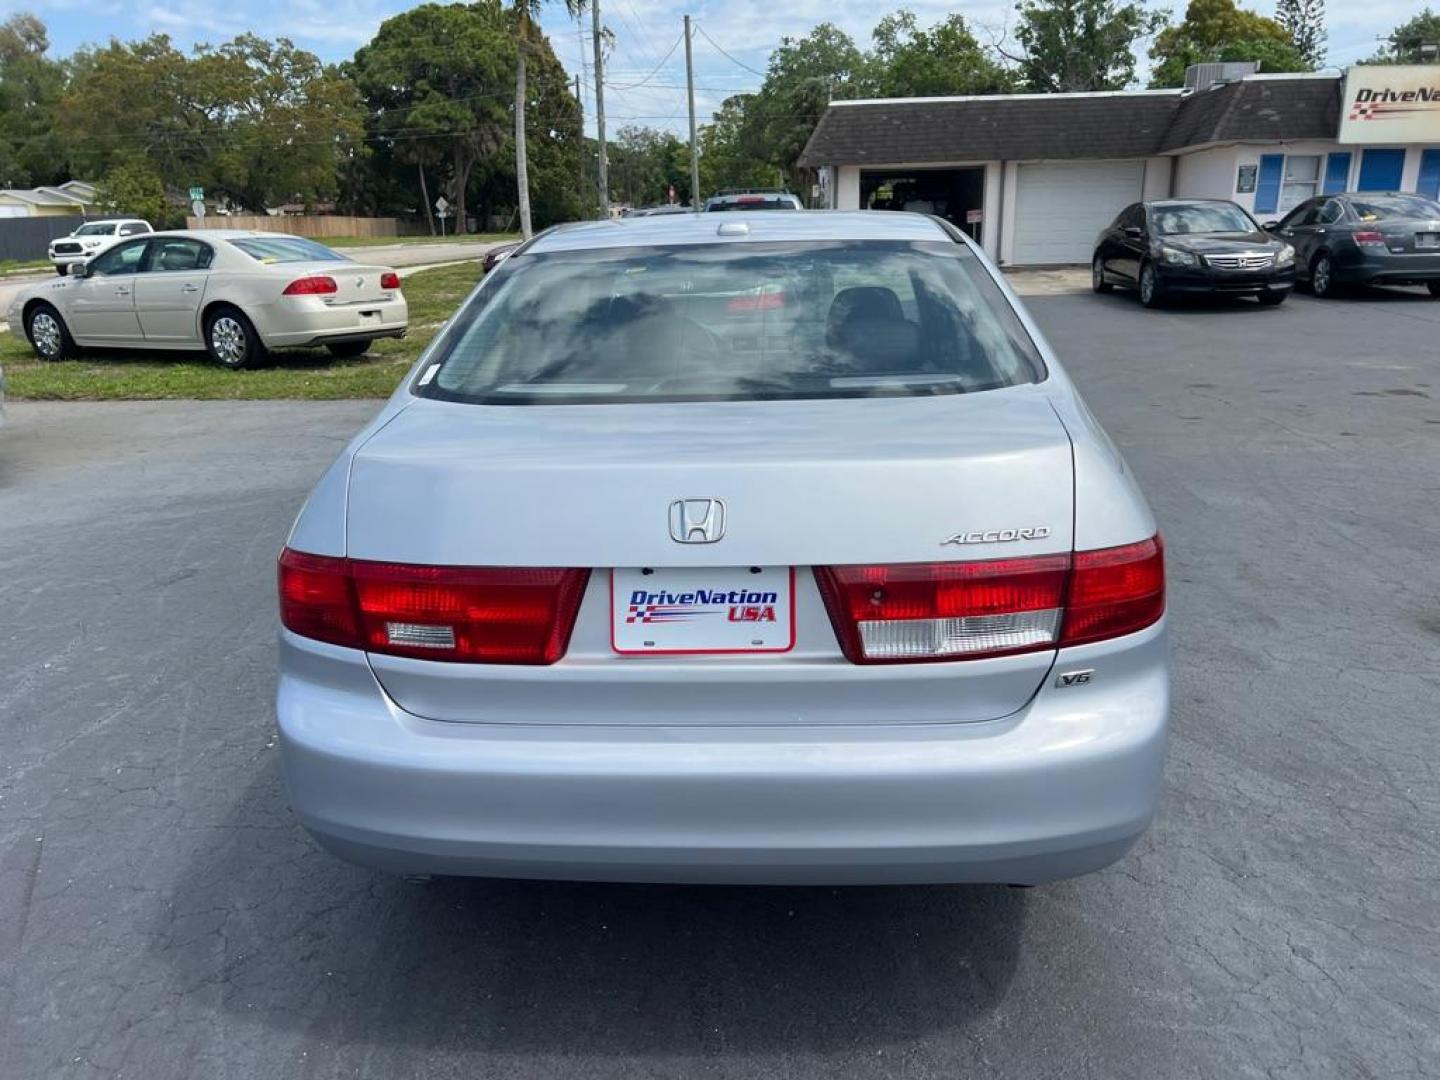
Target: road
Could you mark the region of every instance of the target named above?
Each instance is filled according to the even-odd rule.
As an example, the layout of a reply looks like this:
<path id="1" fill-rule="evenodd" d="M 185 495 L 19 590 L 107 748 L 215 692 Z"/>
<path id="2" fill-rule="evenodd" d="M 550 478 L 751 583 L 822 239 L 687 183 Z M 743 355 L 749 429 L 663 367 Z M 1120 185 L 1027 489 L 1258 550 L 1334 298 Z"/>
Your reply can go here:
<path id="1" fill-rule="evenodd" d="M 347 248 L 341 252 L 354 261 L 371 261 L 397 268 L 422 266 L 436 263 L 482 258 L 495 244 L 458 242 L 402 244 Z M 17 294 L 34 284 L 54 279 L 54 272 L 0 277 L 0 319 L 4 314 Z"/>
<path id="2" fill-rule="evenodd" d="M 1168 539 L 1176 662 L 1174 730 L 1161 816 L 1136 851 L 1108 872 L 1044 888 L 740 889 L 450 881 L 422 888 L 340 864 L 312 846 L 287 814 L 277 776 L 273 721 L 273 561 L 292 516 L 315 478 L 374 403 L 14 404 L 0 452 L 0 1076 L 20 1078 L 637 1078 L 1211 1078 L 1415 1077 L 1440 1075 L 1440 789 L 1437 785 L 1440 614 L 1435 508 L 1440 491 L 1440 304 L 1410 296 L 1323 303 L 1299 296 L 1277 310 L 1241 302 L 1152 314 L 1126 296 L 1048 295 L 1028 301 L 1145 485 Z"/>

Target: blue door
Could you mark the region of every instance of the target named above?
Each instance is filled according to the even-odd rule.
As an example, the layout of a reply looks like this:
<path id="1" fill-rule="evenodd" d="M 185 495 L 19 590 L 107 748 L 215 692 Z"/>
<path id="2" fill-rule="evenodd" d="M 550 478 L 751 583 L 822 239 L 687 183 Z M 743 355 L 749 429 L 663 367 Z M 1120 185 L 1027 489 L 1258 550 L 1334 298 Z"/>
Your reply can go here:
<path id="1" fill-rule="evenodd" d="M 1259 162 L 1254 207 L 1256 213 L 1261 215 L 1274 213 L 1277 207 L 1284 174 L 1285 155 L 1281 154 L 1261 155 Z"/>
<path id="2" fill-rule="evenodd" d="M 1440 150 L 1432 149 L 1423 150 L 1417 184 L 1417 193 L 1432 199 L 1440 199 Z"/>
<path id="3" fill-rule="evenodd" d="M 1361 191 L 1399 191 L 1401 186 L 1405 155 L 1404 149 L 1367 149 L 1362 152 L 1360 171 L 1357 189 Z"/>
<path id="4" fill-rule="evenodd" d="M 1328 155 L 1324 177 L 1322 193 L 1327 194 L 1346 191 L 1352 159 L 1349 151 L 1344 152 L 1333 152 Z"/>

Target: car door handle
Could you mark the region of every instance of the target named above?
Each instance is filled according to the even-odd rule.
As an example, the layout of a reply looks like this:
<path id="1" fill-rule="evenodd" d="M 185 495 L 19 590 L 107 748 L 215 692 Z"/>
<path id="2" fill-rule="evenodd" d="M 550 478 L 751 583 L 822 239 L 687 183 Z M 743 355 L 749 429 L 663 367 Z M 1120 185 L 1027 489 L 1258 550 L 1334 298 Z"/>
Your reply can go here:
<path id="1" fill-rule="evenodd" d="M 199 291 L 199 287 L 194 284 L 186 284 L 182 286 L 181 291 L 185 293 L 194 293 Z"/>
<path id="2" fill-rule="evenodd" d="M 115 294 L 117 296 L 128 296 L 131 294 L 131 290 L 127 287 L 116 287 Z"/>

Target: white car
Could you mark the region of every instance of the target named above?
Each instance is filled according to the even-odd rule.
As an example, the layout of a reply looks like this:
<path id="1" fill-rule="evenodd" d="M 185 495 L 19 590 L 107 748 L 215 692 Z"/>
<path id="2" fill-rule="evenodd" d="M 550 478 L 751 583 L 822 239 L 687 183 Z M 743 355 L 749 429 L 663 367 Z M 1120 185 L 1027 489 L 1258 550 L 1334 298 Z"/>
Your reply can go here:
<path id="1" fill-rule="evenodd" d="M 68 235 L 51 241 L 48 248 L 48 255 L 58 274 L 64 275 L 74 263 L 87 261 L 118 240 L 123 238 L 153 232 L 152 225 L 141 219 L 111 219 L 83 224 Z"/>
<path id="2" fill-rule="evenodd" d="M 104 347 L 186 350 L 205 349 L 215 362 L 234 370 L 258 364 L 272 348 L 325 346 L 336 357 L 360 356 L 375 339 L 405 336 L 409 315 L 397 273 L 384 266 L 359 264 L 311 240 L 286 234 L 229 230 L 158 232 L 117 243 L 89 262 L 73 265 L 69 276 L 32 287 L 14 299 L 7 316 L 11 332 L 24 335 L 42 360 L 63 360 L 83 348 Z"/>

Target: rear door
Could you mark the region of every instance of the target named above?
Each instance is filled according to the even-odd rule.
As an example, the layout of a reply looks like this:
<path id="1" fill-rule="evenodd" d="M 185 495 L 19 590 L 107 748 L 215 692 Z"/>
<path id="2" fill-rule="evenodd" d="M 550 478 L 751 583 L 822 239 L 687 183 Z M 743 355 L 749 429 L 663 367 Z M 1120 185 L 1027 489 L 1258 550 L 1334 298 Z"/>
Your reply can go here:
<path id="1" fill-rule="evenodd" d="M 210 276 L 214 250 L 207 244 L 193 238 L 161 236 L 152 241 L 146 263 L 146 272 L 137 276 L 134 284 L 136 313 L 144 336 L 147 341 L 200 344 L 199 314 Z"/>
<path id="2" fill-rule="evenodd" d="M 150 241 L 146 239 L 118 243 L 91 261 L 86 278 L 74 282 L 67 296 L 67 319 L 72 335 L 79 341 L 115 344 L 140 342 L 143 336 L 135 309 L 135 285 L 144 272 L 146 254 Z"/>

